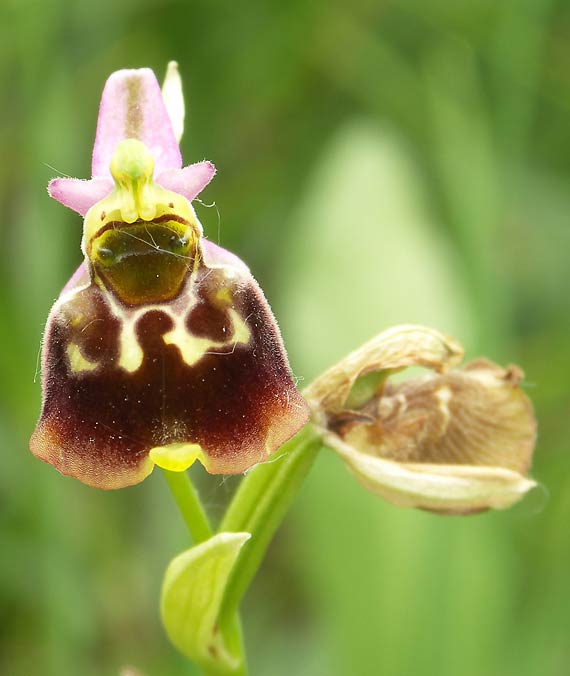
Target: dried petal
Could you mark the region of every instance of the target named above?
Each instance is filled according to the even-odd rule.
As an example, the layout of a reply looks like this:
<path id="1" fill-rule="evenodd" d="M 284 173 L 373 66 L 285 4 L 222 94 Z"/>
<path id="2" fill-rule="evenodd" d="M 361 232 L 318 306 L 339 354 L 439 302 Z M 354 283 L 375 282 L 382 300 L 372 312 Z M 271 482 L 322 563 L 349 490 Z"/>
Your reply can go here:
<path id="1" fill-rule="evenodd" d="M 306 396 L 322 409 L 328 411 L 336 411 L 343 407 L 351 390 L 358 379 L 370 373 L 383 371 L 392 372 L 414 365 L 421 366 L 439 371 L 443 371 L 459 363 L 463 356 L 463 349 L 454 339 L 430 328 L 414 325 L 401 325 L 385 331 L 346 357 L 315 380 L 306 391 Z"/>
<path id="2" fill-rule="evenodd" d="M 509 506 L 536 484 L 525 476 L 529 468 L 536 437 L 536 424 L 530 402 L 520 387 L 522 372 L 516 367 L 502 368 L 484 359 L 472 362 L 460 370 L 448 370 L 461 356 L 462 350 L 454 341 L 432 330 L 411 326 L 395 328 L 379 336 L 320 377 L 306 392 L 326 443 L 337 451 L 364 485 L 399 506 L 413 506 L 445 513 L 468 513 Z M 362 375 L 375 371 L 387 376 L 402 366 L 420 365 L 441 372 L 393 383 L 383 376 L 357 405 L 351 391 Z"/>
<path id="3" fill-rule="evenodd" d="M 518 473 L 498 467 L 458 466 L 398 463 L 356 452 L 354 447 L 346 445 L 342 447 L 339 442 L 328 437 L 325 441 L 335 448 L 364 487 L 399 507 L 414 507 L 445 515 L 469 515 L 492 509 L 508 508 L 518 501 L 535 486 L 535 482 Z"/>

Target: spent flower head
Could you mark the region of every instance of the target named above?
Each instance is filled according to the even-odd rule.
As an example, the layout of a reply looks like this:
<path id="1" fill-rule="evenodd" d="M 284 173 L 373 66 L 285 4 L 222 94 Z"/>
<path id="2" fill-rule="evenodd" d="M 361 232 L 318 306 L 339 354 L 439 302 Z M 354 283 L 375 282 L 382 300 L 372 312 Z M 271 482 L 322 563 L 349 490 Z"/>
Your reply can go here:
<path id="1" fill-rule="evenodd" d="M 463 514 L 510 506 L 536 484 L 527 477 L 536 436 L 536 425 L 531 403 L 520 387 L 523 372 L 515 365 L 505 369 L 485 359 L 477 359 L 458 369 L 464 351 L 456 341 L 432 329 L 411 325 L 396 327 L 379 335 L 323 374 L 304 393 L 314 413 L 314 419 L 327 445 L 337 451 L 364 486 L 399 506 L 418 507 L 441 513 Z M 412 366 L 421 366 L 432 372 L 393 383 L 391 375 Z"/>

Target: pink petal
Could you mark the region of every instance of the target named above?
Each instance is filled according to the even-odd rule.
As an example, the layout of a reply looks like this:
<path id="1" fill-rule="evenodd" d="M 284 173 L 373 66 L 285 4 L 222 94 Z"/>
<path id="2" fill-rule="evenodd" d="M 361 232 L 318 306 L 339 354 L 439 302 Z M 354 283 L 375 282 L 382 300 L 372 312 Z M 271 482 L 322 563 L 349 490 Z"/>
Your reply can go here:
<path id="1" fill-rule="evenodd" d="M 244 275 L 251 275 L 250 271 L 246 264 L 236 255 L 209 240 L 204 238 L 202 241 L 202 254 L 205 265 L 212 268 L 221 267 L 230 267 L 234 268 Z"/>
<path id="2" fill-rule="evenodd" d="M 203 161 L 185 167 L 182 169 L 172 169 L 161 173 L 156 179 L 158 183 L 167 189 L 182 195 L 191 201 L 207 186 L 214 176 L 216 172 L 214 165 L 208 161 Z"/>
<path id="3" fill-rule="evenodd" d="M 82 286 L 86 286 L 90 282 L 90 278 L 89 271 L 86 261 L 83 261 L 76 270 L 72 276 L 68 281 L 64 287 L 61 293 L 62 295 L 74 289 L 78 288 Z"/>
<path id="4" fill-rule="evenodd" d="M 67 207 L 75 211 L 84 216 L 91 207 L 110 193 L 113 187 L 113 182 L 111 179 L 103 178 L 84 180 L 73 178 L 57 178 L 50 181 L 48 188 L 49 195 Z"/>
<path id="5" fill-rule="evenodd" d="M 117 71 L 108 78 L 104 88 L 101 101 L 92 161 L 92 176 L 97 177 L 110 177 L 109 165 L 114 151 L 119 142 L 127 138 L 135 138 L 146 144 L 155 159 L 155 176 L 168 169 L 179 169 L 182 165 L 181 155 L 156 77 L 149 68 Z"/>

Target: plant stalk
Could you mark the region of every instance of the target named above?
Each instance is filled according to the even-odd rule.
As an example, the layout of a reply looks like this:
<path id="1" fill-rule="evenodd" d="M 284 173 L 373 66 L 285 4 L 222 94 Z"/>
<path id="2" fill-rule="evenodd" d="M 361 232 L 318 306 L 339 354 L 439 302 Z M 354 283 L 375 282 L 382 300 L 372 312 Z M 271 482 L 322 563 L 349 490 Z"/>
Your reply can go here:
<path id="1" fill-rule="evenodd" d="M 205 510 L 197 492 L 187 472 L 175 472 L 167 470 L 163 470 L 166 479 L 172 494 L 194 544 L 198 544 L 205 541 L 211 537 L 213 533 Z M 229 649 L 239 658 L 240 666 L 230 674 L 222 671 L 201 668 L 204 676 L 247 676 L 247 667 L 242 628 L 239 615 L 236 611 L 228 624 L 225 634 Z"/>
<path id="2" fill-rule="evenodd" d="M 190 534 L 194 544 L 198 544 L 208 539 L 212 536 L 212 532 L 207 515 L 204 509 L 197 492 L 187 472 L 176 472 L 168 470 L 163 470 L 166 479 L 177 506 Z"/>
<path id="3" fill-rule="evenodd" d="M 235 565 L 228 583 L 220 612 L 220 626 L 225 629 L 238 609 L 241 601 L 260 565 L 270 542 L 285 516 L 322 445 L 321 439 L 309 424 L 281 448 L 279 455 L 274 459 L 253 468 L 242 481 L 225 515 L 220 527 L 220 532 L 248 532 L 252 534 L 251 540 L 246 543 Z"/>

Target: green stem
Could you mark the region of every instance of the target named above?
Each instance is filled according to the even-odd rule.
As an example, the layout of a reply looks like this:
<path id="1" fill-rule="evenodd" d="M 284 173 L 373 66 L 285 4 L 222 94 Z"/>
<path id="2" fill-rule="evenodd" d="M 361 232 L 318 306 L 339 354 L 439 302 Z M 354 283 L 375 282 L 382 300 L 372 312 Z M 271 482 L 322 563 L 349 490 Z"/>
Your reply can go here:
<path id="1" fill-rule="evenodd" d="M 225 627 L 230 625 L 243 597 L 260 565 L 270 541 L 284 518 L 304 479 L 311 467 L 322 444 L 311 425 L 307 425 L 304 429 L 282 447 L 278 457 L 251 470 L 241 483 L 227 511 L 220 527 L 220 532 L 250 532 L 252 536 L 250 541 L 245 545 L 235 565 L 227 585 L 220 613 L 220 626 Z"/>
<path id="2" fill-rule="evenodd" d="M 194 543 L 198 544 L 210 538 L 212 533 L 208 518 L 196 491 L 187 472 L 176 472 L 167 470 L 163 470 L 166 479 L 170 489 L 191 536 Z"/>
<path id="3" fill-rule="evenodd" d="M 227 585 L 219 617 L 219 624 L 231 653 L 240 656 L 240 667 L 230 676 L 248 676 L 241 627 L 238 612 L 240 603 L 259 567 L 272 538 L 284 518 L 304 479 L 311 467 L 322 444 L 311 425 L 307 426 L 281 448 L 278 457 L 252 469 L 242 481 L 220 525 L 220 532 L 249 532 L 252 536 L 239 556 Z M 196 544 L 208 539 L 212 533 L 206 514 L 188 475 L 164 470 L 165 475 L 180 511 Z M 206 676 L 227 676 L 215 670 L 205 672 Z"/>
<path id="4" fill-rule="evenodd" d="M 207 540 L 212 536 L 212 532 L 207 515 L 201 502 L 198 494 L 187 472 L 175 472 L 167 470 L 163 470 L 166 479 L 172 494 L 195 545 Z M 228 647 L 233 654 L 239 657 L 240 667 L 232 672 L 232 676 L 247 676 L 246 659 L 240 618 L 237 609 L 228 623 L 225 635 Z M 231 676 L 216 670 L 203 669 L 204 676 Z"/>

